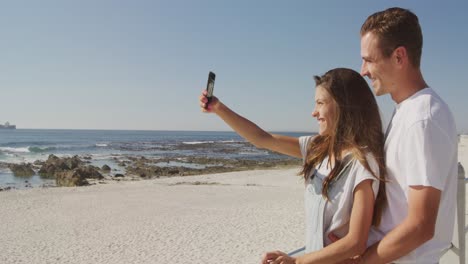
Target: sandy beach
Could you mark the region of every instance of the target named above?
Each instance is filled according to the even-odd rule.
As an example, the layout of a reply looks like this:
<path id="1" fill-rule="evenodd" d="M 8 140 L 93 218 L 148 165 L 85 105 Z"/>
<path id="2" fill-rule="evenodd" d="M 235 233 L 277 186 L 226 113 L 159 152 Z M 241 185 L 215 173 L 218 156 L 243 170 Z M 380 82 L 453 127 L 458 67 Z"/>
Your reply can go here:
<path id="1" fill-rule="evenodd" d="M 262 252 L 273 249 L 292 250 L 303 245 L 303 185 L 299 177 L 295 176 L 296 169 L 283 170 L 234 172 L 216 175 L 183 177 L 71 188 L 58 188 L 19 190 L 0 193 L 0 263 L 259 263 Z"/>
<path id="2" fill-rule="evenodd" d="M 303 182 L 300 177 L 295 176 L 299 169 L 282 169 L 278 170 L 258 170 L 217 174 L 102 184 L 84 187 L 38 188 L 0 192 L 0 263 L 259 263 L 262 252 L 278 249 L 288 252 L 302 246 L 304 237 Z M 462 136 L 459 145 L 459 161 L 468 169 L 468 136 Z M 441 263 L 457 263 L 452 255 L 442 259 Z"/>

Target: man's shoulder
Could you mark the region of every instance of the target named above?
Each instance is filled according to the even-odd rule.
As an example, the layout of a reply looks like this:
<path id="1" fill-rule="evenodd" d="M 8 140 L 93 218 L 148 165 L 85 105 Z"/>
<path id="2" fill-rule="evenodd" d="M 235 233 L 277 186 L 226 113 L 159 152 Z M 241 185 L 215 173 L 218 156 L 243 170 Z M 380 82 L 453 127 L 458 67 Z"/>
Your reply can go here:
<path id="1" fill-rule="evenodd" d="M 443 121 L 444 123 L 448 120 L 453 121 L 453 117 L 448 105 L 444 102 L 442 98 L 431 88 L 425 88 L 409 98 L 406 101 L 404 105 L 405 119 L 409 124 L 413 124 L 421 121 L 434 122 L 438 122 Z"/>

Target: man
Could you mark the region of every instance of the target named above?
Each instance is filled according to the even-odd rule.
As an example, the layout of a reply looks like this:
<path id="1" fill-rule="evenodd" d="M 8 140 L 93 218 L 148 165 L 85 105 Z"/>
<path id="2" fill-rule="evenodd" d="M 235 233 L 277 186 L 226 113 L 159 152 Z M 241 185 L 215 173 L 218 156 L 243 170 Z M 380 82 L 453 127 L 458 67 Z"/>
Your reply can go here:
<path id="1" fill-rule="evenodd" d="M 450 246 L 453 232 L 455 214 L 457 183 L 457 137 L 454 119 L 447 105 L 424 80 L 420 68 L 423 38 L 417 16 L 408 10 L 400 8 L 391 8 L 384 11 L 376 13 L 367 18 L 361 29 L 361 55 L 363 60 L 361 74 L 370 78 L 376 95 L 390 94 L 396 105 L 393 117 L 387 129 L 385 145 L 387 173 L 386 190 L 388 205 L 384 211 L 380 228 L 385 234 L 381 241 L 369 247 L 360 260 L 364 263 L 438 263 L 443 251 Z"/>

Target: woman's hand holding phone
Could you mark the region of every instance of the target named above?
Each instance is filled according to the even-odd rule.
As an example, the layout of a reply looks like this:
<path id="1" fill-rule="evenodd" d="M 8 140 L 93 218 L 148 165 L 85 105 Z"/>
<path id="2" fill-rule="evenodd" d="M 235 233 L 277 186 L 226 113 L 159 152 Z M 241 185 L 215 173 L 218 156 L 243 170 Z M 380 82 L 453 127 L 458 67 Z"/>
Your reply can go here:
<path id="1" fill-rule="evenodd" d="M 205 90 L 203 90 L 202 93 L 199 98 L 200 105 L 202 112 L 208 113 L 212 113 L 215 112 L 219 103 L 219 101 L 215 96 L 211 96 L 211 97 L 210 101 L 207 96 L 208 94 L 209 93 Z"/>
<path id="2" fill-rule="evenodd" d="M 217 98 L 213 96 L 214 85 L 216 76 L 215 73 L 214 73 L 210 71 L 208 77 L 207 86 L 200 97 L 200 106 L 202 107 L 202 111 L 205 112 L 214 112 L 215 106 L 217 106 L 218 102 Z"/>

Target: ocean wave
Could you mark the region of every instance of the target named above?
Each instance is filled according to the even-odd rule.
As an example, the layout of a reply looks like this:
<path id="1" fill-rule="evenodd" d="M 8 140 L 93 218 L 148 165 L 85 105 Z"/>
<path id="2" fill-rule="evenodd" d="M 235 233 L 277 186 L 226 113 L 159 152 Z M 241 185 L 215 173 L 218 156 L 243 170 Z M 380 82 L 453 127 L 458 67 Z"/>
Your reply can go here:
<path id="1" fill-rule="evenodd" d="M 115 158 L 123 156 L 121 154 L 105 153 L 96 153 L 88 155 L 94 160 L 113 160 Z"/>
<path id="2" fill-rule="evenodd" d="M 182 142 L 182 144 L 192 145 L 205 144 L 215 143 L 215 141 L 189 141 L 187 142 Z"/>
<path id="3" fill-rule="evenodd" d="M 246 143 L 243 141 L 236 141 L 232 139 L 233 140 L 229 140 L 217 141 L 220 143 Z"/>
<path id="4" fill-rule="evenodd" d="M 12 147 L 0 147 L 0 151 L 6 153 L 28 153 L 30 152 L 29 147 L 16 147 L 18 148 Z"/>
<path id="5" fill-rule="evenodd" d="M 245 152 L 240 152 L 237 154 L 242 155 L 249 155 L 247 156 L 256 155 L 269 155 L 271 154 L 267 151 L 257 151 L 247 152 L 243 151 Z"/>
<path id="6" fill-rule="evenodd" d="M 54 147 L 29 147 L 28 150 L 33 153 L 38 153 L 47 152 L 57 149 Z"/>
<path id="7" fill-rule="evenodd" d="M 106 147 L 109 145 L 105 143 L 96 143 L 95 146 L 98 147 Z"/>
<path id="8" fill-rule="evenodd" d="M 186 141 L 181 143 L 184 144 L 191 145 L 204 144 L 221 143 L 246 143 L 242 141 L 228 140 L 221 140 L 219 141 Z"/>
<path id="9" fill-rule="evenodd" d="M 9 154 L 13 154 L 32 153 L 41 153 L 51 151 L 56 149 L 53 147 L 31 147 L 27 146 L 25 147 L 0 147 L 0 153 Z"/>
<path id="10" fill-rule="evenodd" d="M 46 141 L 20 141 L 22 142 L 8 141 L 10 142 L 5 142 L 0 145 L 2 147 L 13 147 L 26 146 L 49 146 L 55 144 L 54 142 Z"/>

